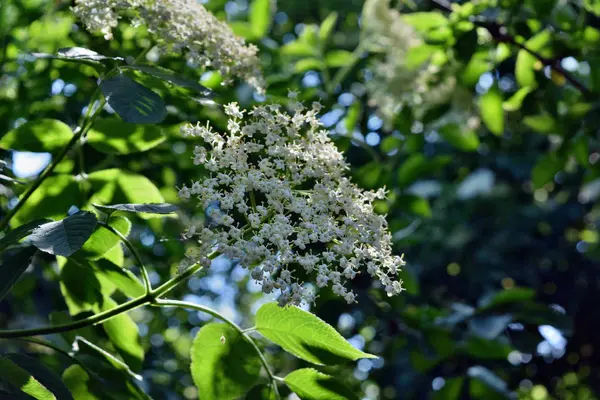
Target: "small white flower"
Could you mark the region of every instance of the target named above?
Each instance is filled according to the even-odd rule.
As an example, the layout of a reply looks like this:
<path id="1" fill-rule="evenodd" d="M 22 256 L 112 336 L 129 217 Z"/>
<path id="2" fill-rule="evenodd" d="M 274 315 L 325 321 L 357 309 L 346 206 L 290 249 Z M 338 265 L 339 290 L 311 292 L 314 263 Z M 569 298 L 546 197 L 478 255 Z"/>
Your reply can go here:
<path id="1" fill-rule="evenodd" d="M 311 277 L 320 289 L 331 285 L 334 292 L 350 303 L 357 300 L 350 286 L 353 279 L 363 271 L 380 281 L 388 294 L 398 294 L 402 289 L 396 275 L 404 263 L 401 257 L 392 255 L 391 238 L 384 217 L 374 212 L 373 202 L 385 192 L 366 192 L 355 185 L 344 175 L 349 167 L 316 116 L 317 104 L 309 111 L 297 101 L 291 114 L 276 104 L 257 107 L 244 114 L 235 103 L 227 104 L 225 111 L 230 117 L 226 134 L 215 132 L 208 126 L 187 126 L 181 133 L 202 139 L 204 143 L 195 153 L 195 159 L 202 160 L 197 154 L 206 154 L 206 160 L 200 163 L 210 174 L 192 185 L 192 192 L 211 223 L 196 234 L 204 253 L 216 248 L 228 258 L 239 260 L 242 267 L 249 268 L 251 277 L 262 283 L 262 292 L 280 291 L 279 304 L 297 304 L 314 301 L 314 296 L 296 275 L 299 270 Z M 278 279 L 271 280 L 271 274 L 280 270 Z"/>
<path id="2" fill-rule="evenodd" d="M 258 47 L 246 44 L 244 39 L 235 36 L 228 24 L 218 19 L 196 0 L 76 0 L 73 10 L 89 31 L 102 33 L 107 40 L 112 39 L 112 31 L 118 24 L 120 18 L 125 15 L 132 17 L 132 25 L 137 26 L 145 26 L 157 42 L 159 51 L 163 53 L 184 53 L 191 63 L 201 66 L 209 65 L 220 72 L 226 82 L 234 78 L 241 78 L 261 92 L 264 91 L 264 80 L 261 74 L 257 55 Z M 235 117 L 240 118 L 236 112 Z"/>

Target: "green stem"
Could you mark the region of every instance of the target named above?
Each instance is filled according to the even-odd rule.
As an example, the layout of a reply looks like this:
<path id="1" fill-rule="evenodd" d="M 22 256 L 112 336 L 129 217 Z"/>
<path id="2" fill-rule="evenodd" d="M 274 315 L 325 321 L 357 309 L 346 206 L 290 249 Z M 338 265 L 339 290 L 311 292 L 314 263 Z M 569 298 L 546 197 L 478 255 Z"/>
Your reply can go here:
<path id="1" fill-rule="evenodd" d="M 113 227 L 106 223 L 99 221 L 98 224 L 102 226 L 120 238 L 120 239 L 130 251 L 136 260 L 140 268 L 142 275 L 146 292 L 146 296 L 150 294 L 152 290 L 151 284 L 147 270 L 139 254 L 135 248 L 127 238 L 119 231 Z"/>
<path id="2" fill-rule="evenodd" d="M 221 320 L 238 332 L 255 350 L 269 378 L 273 383 L 274 390 L 277 398 L 280 398 L 276 383 L 276 377 L 271 370 L 269 365 L 261 350 L 251 337 L 247 335 L 246 331 L 234 322 L 212 309 L 193 303 L 175 300 L 157 300 L 153 305 L 158 306 L 175 307 L 191 309 L 203 312 Z"/>
<path id="3" fill-rule="evenodd" d="M 197 264 L 190 267 L 182 273 L 173 278 L 158 288 L 147 294 L 123 303 L 116 307 L 83 319 L 59 325 L 27 329 L 8 330 L 0 331 L 0 338 L 16 338 L 40 335 L 46 335 L 70 331 L 92 325 L 102 323 L 122 313 L 128 312 L 132 310 L 148 304 L 154 303 L 159 297 L 166 294 L 180 283 L 202 269 L 202 266 Z"/>

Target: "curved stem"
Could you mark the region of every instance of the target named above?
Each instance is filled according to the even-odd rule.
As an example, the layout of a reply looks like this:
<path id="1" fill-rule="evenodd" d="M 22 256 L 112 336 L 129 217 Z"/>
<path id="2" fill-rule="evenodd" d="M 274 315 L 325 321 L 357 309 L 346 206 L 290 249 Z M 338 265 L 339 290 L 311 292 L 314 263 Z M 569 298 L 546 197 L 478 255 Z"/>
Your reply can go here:
<path id="1" fill-rule="evenodd" d="M 120 239 L 130 251 L 136 260 L 139 265 L 142 275 L 146 292 L 146 295 L 149 295 L 152 290 L 151 284 L 147 270 L 139 254 L 135 248 L 127 238 L 119 231 L 113 227 L 106 223 L 99 221 L 98 224 L 102 226 L 120 238 Z"/>
<path id="2" fill-rule="evenodd" d="M 104 322 L 120 314 L 154 302 L 160 297 L 167 293 L 180 283 L 202 269 L 201 265 L 196 264 L 188 268 L 187 270 L 173 278 L 158 288 L 145 295 L 121 304 L 114 308 L 83 319 L 59 325 L 27 329 L 8 330 L 0 331 L 0 338 L 17 338 L 30 336 L 43 335 L 65 332 Z"/>
<path id="3" fill-rule="evenodd" d="M 223 321 L 237 331 L 255 350 L 266 372 L 273 384 L 274 390 L 277 398 L 280 398 L 277 387 L 276 382 L 277 381 L 276 377 L 271 370 L 269 365 L 261 350 L 251 337 L 247 335 L 246 331 L 234 322 L 212 309 L 193 303 L 175 300 L 156 300 L 153 305 L 157 306 L 176 307 L 190 309 L 192 309 L 203 312 Z"/>

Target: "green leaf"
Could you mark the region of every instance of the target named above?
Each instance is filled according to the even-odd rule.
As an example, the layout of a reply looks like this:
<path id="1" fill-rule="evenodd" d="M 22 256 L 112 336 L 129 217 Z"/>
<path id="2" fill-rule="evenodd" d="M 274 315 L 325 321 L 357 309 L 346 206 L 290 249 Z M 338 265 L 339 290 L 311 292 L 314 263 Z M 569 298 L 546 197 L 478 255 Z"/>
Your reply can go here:
<path id="1" fill-rule="evenodd" d="M 124 75 L 120 74 L 101 82 L 100 87 L 108 103 L 125 122 L 145 124 L 154 124 L 162 122 L 167 117 L 167 112 L 165 104 L 161 97 L 154 92 Z"/>
<path id="2" fill-rule="evenodd" d="M 314 369 L 304 368 L 292 372 L 283 379 L 287 386 L 303 400 L 353 400 L 358 398 L 354 393 L 349 390 L 347 384 L 343 383 L 328 375 L 322 373 Z"/>
<path id="3" fill-rule="evenodd" d="M 68 257 L 81 248 L 86 241 L 90 238 L 96 227 L 97 222 L 95 214 L 87 211 L 81 211 L 60 221 L 43 224 L 34 230 L 30 236 L 31 243 L 39 249 L 48 253 Z"/>
<path id="4" fill-rule="evenodd" d="M 106 351 L 82 337 L 77 337 L 73 345 L 75 351 L 75 355 L 86 367 L 87 372 L 92 371 L 93 373 L 88 382 L 88 390 L 101 399 L 112 400 L 146 400 L 151 399 L 138 387 L 137 382 L 142 380 L 141 376 L 134 373 L 129 366 Z M 86 376 L 80 373 L 76 374 L 85 380 Z"/>
<path id="5" fill-rule="evenodd" d="M 126 204 L 164 203 L 164 198 L 156 186 L 150 181 L 146 177 L 117 169 L 108 169 L 95 172 L 88 175 L 88 180 L 91 184 L 95 192 L 94 196 L 90 199 L 90 204 L 100 203 L 111 204 L 109 203 Z M 138 215 L 142 218 L 152 218 L 157 216 L 153 214 L 143 213 Z"/>
<path id="6" fill-rule="evenodd" d="M 16 253 L 8 252 L 5 255 L 11 262 L 3 262 L 0 268 L 0 301 L 7 295 L 10 290 L 28 268 L 31 264 L 31 260 L 37 250 L 33 246 L 23 249 L 19 249 Z"/>
<path id="7" fill-rule="evenodd" d="M 480 97 L 479 106 L 482 119 L 487 128 L 495 135 L 502 135 L 504 131 L 504 115 L 502 95 L 498 87 L 494 85 L 484 94 Z"/>
<path id="8" fill-rule="evenodd" d="M 523 123 L 536 132 L 546 134 L 556 132 L 557 124 L 555 120 L 548 114 L 539 114 L 541 115 L 528 116 L 523 119 Z"/>
<path id="9" fill-rule="evenodd" d="M 532 175 L 531 177 L 534 188 L 537 189 L 541 188 L 548 183 L 552 181 L 557 173 L 563 170 L 565 163 L 565 161 L 554 153 L 550 153 L 541 157 L 532 170 Z"/>
<path id="10" fill-rule="evenodd" d="M 534 66 L 538 60 L 531 54 L 524 50 L 519 50 L 516 61 L 515 68 L 515 74 L 517 81 L 521 87 L 535 88 L 537 85 Z"/>
<path id="11" fill-rule="evenodd" d="M 325 58 L 325 62 L 327 66 L 332 68 L 343 67 L 352 64 L 354 61 L 355 57 L 353 53 L 349 51 L 345 50 L 332 50 L 326 54 Z"/>
<path id="12" fill-rule="evenodd" d="M 103 259 L 107 260 L 116 265 L 120 267 L 123 267 L 124 263 L 124 254 L 122 246 L 118 245 L 117 245 L 103 255 L 102 259 Z"/>
<path id="13" fill-rule="evenodd" d="M 152 65 L 127 65 L 120 68 L 135 70 L 152 76 L 159 79 L 181 87 L 194 90 L 204 97 L 210 97 L 214 95 L 213 91 L 197 82 L 179 75 L 175 72 L 166 68 Z"/>
<path id="14" fill-rule="evenodd" d="M 134 371 L 141 371 L 144 357 L 144 350 L 141 343 L 138 327 L 129 314 L 125 313 L 121 313 L 115 317 L 110 319 L 103 323 L 103 327 L 106 333 L 129 367 Z M 105 297 L 100 311 L 107 311 L 118 306 L 110 297 Z"/>
<path id="15" fill-rule="evenodd" d="M 21 354 L 7 354 L 5 357 L 25 370 L 32 375 L 35 379 L 52 393 L 59 400 L 72 400 L 73 398 L 67 387 L 63 383 L 58 375 L 34 358 Z"/>
<path id="16" fill-rule="evenodd" d="M 174 212 L 178 210 L 177 206 L 167 203 L 161 203 L 159 204 L 124 204 L 106 205 L 102 205 L 94 204 L 94 207 L 104 210 L 108 210 L 108 212 L 121 211 L 139 213 L 162 214 L 169 214 Z"/>
<path id="17" fill-rule="evenodd" d="M 86 311 L 95 311 L 100 310 L 104 299 L 103 288 L 93 269 L 88 265 L 82 265 L 77 263 L 72 259 L 67 259 L 59 257 L 58 264 L 60 271 L 60 289 L 68 308 L 70 314 L 73 315 Z"/>
<path id="18" fill-rule="evenodd" d="M 489 51 L 486 49 L 485 51 L 481 51 L 477 52 L 473 55 L 464 69 L 461 75 L 461 79 L 464 84 L 469 87 L 474 87 L 478 82 L 482 74 L 489 71 L 493 68 L 493 64 L 489 58 Z"/>
<path id="19" fill-rule="evenodd" d="M 317 49 L 311 44 L 296 40 L 285 44 L 280 49 L 281 55 L 297 57 L 309 57 L 313 56 L 316 57 L 318 56 Z"/>
<path id="20" fill-rule="evenodd" d="M 139 297 L 145 294 L 145 290 L 144 286 L 136 276 L 130 271 L 122 268 L 110 261 L 105 259 L 101 259 L 94 262 L 93 265 L 95 267 L 96 275 L 104 279 L 107 279 L 115 285 L 117 289 L 129 297 L 134 298 Z"/>
<path id="21" fill-rule="evenodd" d="M 316 316 L 293 306 L 279 307 L 276 302 L 271 302 L 263 305 L 258 311 L 256 317 L 256 330 L 268 339 L 279 345 L 285 350 L 300 358 L 318 365 L 324 365 L 337 364 L 346 360 L 356 360 L 362 358 L 376 358 L 378 357 L 358 350 L 349 343 L 332 327 Z"/>
<path id="22" fill-rule="evenodd" d="M 509 112 L 516 111 L 520 109 L 524 100 L 526 96 L 534 90 L 530 87 L 523 87 L 516 92 L 507 100 L 503 103 L 503 107 L 505 111 Z"/>
<path id="23" fill-rule="evenodd" d="M 201 328 L 194 340 L 191 351 L 191 372 L 193 380 L 199 391 L 200 400 L 225 400 L 238 398 L 247 392 L 258 380 L 261 366 L 260 361 L 253 346 L 244 339 L 238 332 L 228 325 L 215 323 L 209 323 Z"/>
<path id="24" fill-rule="evenodd" d="M 361 116 L 362 106 L 360 101 L 354 101 L 348 108 L 346 115 L 344 119 L 344 126 L 348 132 L 353 132 L 355 129 Z"/>
<path id="25" fill-rule="evenodd" d="M 444 139 L 459 150 L 468 151 L 475 151 L 478 149 L 480 142 L 477 133 L 467 128 L 463 128 L 457 124 L 449 124 L 439 129 L 439 132 Z"/>
<path id="26" fill-rule="evenodd" d="M 139 152 L 144 152 L 157 146 L 166 140 L 166 137 L 158 126 L 152 125 L 143 125 L 126 123 L 116 118 L 97 120 L 88 133 L 88 143 L 97 150 L 103 153 L 110 154 L 129 154 Z"/>
<path id="27" fill-rule="evenodd" d="M 385 153 L 388 153 L 392 151 L 396 150 L 400 148 L 402 144 L 402 140 L 400 138 L 393 136 L 388 136 L 384 138 L 383 138 L 380 145 L 381 150 Z"/>
<path id="28" fill-rule="evenodd" d="M 29 235 L 39 226 L 52 221 L 52 220 L 45 218 L 32 221 L 21 226 L 8 232 L 5 236 L 0 239 L 0 251 L 11 245 L 18 243 L 22 239 Z"/>
<path id="29" fill-rule="evenodd" d="M 537 82 L 535 74 L 535 66 L 539 60 L 534 56 L 525 50 L 521 49 L 518 53 L 515 68 L 515 74 L 517 81 L 521 87 L 530 87 L 534 88 L 537 87 Z M 545 46 L 551 41 L 551 32 L 548 30 L 544 30 L 533 37 L 523 44 L 524 46 L 533 51 L 540 52 L 544 46 Z"/>
<path id="30" fill-rule="evenodd" d="M 298 73 L 302 73 L 306 72 L 310 70 L 315 70 L 320 71 L 325 67 L 325 63 L 321 59 L 310 57 L 301 59 L 296 62 L 294 66 L 294 72 Z"/>
<path id="31" fill-rule="evenodd" d="M 333 11 L 323 20 L 320 26 L 318 36 L 319 36 L 319 40 L 322 46 L 326 45 L 329 41 L 331 35 L 334 29 L 338 19 L 338 12 Z"/>
<path id="32" fill-rule="evenodd" d="M 584 167 L 589 167 L 589 148 L 588 137 L 584 136 L 580 136 L 571 141 L 571 150 L 574 154 L 575 158 L 580 165 Z M 0 251 L 2 248 L 0 245 Z"/>
<path id="33" fill-rule="evenodd" d="M 600 16 L 600 1 L 598 0 L 583 0 L 583 4 L 585 9 L 590 12 L 596 15 L 596 16 Z"/>
<path id="34" fill-rule="evenodd" d="M 437 28 L 448 25 L 448 19 L 442 14 L 438 12 L 414 12 L 412 13 L 402 14 L 402 20 L 416 29 L 420 33 L 425 33 L 432 29 Z"/>
<path id="35" fill-rule="evenodd" d="M 0 357 L 0 371 L 2 371 L 2 375 L 1 379 L 6 382 L 35 399 L 42 400 L 57 400 L 56 396 L 51 392 L 27 371 L 11 360 L 5 357 Z"/>
<path id="36" fill-rule="evenodd" d="M 398 183 L 400 187 L 406 187 L 412 183 L 421 176 L 427 171 L 428 162 L 424 155 L 419 153 L 416 153 L 409 156 L 401 165 L 398 170 Z"/>
<path id="37" fill-rule="evenodd" d="M 66 214 L 71 205 L 81 206 L 82 199 L 82 195 L 79 188 L 79 184 L 74 176 L 68 175 L 57 175 L 46 178 L 34 193 L 30 197 L 24 205 L 15 215 L 11 221 L 13 228 L 22 225 L 26 222 L 41 218 L 49 218 L 55 220 L 63 218 Z"/>
<path id="38" fill-rule="evenodd" d="M 120 238 L 112 232 L 102 226 L 98 226 L 96 230 L 78 252 L 74 254 L 74 257 L 96 260 L 102 257 L 120 242 Z M 131 222 L 126 217 L 118 216 L 111 216 L 107 224 L 114 228 L 126 237 L 127 237 L 131 229 Z"/>
<path id="39" fill-rule="evenodd" d="M 404 196 L 399 196 L 396 202 L 396 207 L 400 210 L 424 217 L 425 218 L 432 218 L 432 211 L 430 207 L 429 203 L 427 199 L 412 195 L 402 195 Z"/>
<path id="40" fill-rule="evenodd" d="M 76 400 L 101 400 L 102 398 L 95 395 L 89 387 L 92 384 L 90 375 L 86 372 L 84 368 L 77 364 L 70 366 L 63 372 L 62 379 L 64 383 L 68 388 Z"/>
<path id="41" fill-rule="evenodd" d="M 272 17 L 271 0 L 253 0 L 250 6 L 249 15 L 249 20 L 253 35 L 256 39 L 260 39 L 264 37 L 268 32 L 271 22 Z"/>
<path id="42" fill-rule="evenodd" d="M 40 152 L 55 152 L 63 148 L 73 138 L 73 133 L 70 127 L 64 123 L 60 121 L 52 119 L 36 119 L 38 120 L 29 121 L 10 131 L 0 138 L 0 148 L 19 151 Z"/>

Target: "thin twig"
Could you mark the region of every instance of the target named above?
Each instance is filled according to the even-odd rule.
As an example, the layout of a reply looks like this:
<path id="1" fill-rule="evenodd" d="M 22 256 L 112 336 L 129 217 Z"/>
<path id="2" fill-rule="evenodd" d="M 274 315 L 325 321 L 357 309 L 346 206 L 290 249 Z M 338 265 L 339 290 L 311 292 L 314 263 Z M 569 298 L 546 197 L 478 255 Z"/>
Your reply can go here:
<path id="1" fill-rule="evenodd" d="M 561 66 L 560 60 L 545 57 L 538 52 L 529 48 L 524 44 L 517 41 L 514 36 L 508 34 L 508 29 L 503 25 L 495 21 L 487 21 L 481 20 L 472 15 L 468 20 L 476 26 L 486 29 L 495 41 L 502 43 L 508 43 L 528 53 L 536 58 L 544 65 L 549 67 L 556 72 L 562 75 L 574 87 L 586 96 L 590 96 L 594 93 L 568 71 Z M 435 6 L 443 11 L 452 12 L 452 3 L 446 0 L 432 0 Z"/>

